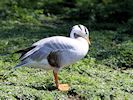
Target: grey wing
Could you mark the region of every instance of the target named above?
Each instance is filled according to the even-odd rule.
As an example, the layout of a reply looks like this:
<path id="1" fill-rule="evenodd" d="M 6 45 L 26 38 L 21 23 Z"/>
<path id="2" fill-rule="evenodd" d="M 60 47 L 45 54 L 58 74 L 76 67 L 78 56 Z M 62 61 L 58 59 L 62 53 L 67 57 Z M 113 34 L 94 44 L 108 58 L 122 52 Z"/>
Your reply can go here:
<path id="1" fill-rule="evenodd" d="M 69 41 L 65 41 L 62 39 L 56 39 L 56 41 L 54 41 L 54 39 L 50 41 L 45 41 L 45 42 L 39 45 L 39 44 L 33 49 L 28 52 L 23 56 L 21 60 L 26 60 L 24 59 L 29 58 L 33 60 L 40 61 L 43 59 L 46 59 L 50 52 L 53 51 L 62 50 L 60 51 L 64 50 L 68 51 L 67 50 L 69 51 L 70 50 L 74 50 L 74 47 L 73 40 L 70 44 Z"/>
<path id="2" fill-rule="evenodd" d="M 50 45 L 45 44 L 44 46 L 39 48 L 39 49 L 34 52 L 30 52 L 33 53 L 28 56 L 29 52 L 25 57 L 26 57 L 26 56 L 31 59 L 35 61 L 41 61 L 43 59 L 47 59 L 48 55 L 52 52 L 54 52 L 58 53 L 58 56 L 60 53 L 60 55 L 64 53 L 66 51 L 68 51 L 72 49 L 68 47 L 69 48 L 64 48 L 59 45 L 58 46 L 54 45 L 56 44 Z M 57 51 L 58 51 L 59 52 L 57 52 Z"/>
<path id="3" fill-rule="evenodd" d="M 42 59 L 46 59 L 49 54 L 52 50 L 52 48 L 46 47 L 42 47 L 35 52 L 29 56 L 29 58 L 35 61 L 41 61 Z"/>
<path id="4" fill-rule="evenodd" d="M 79 56 L 77 52 L 71 49 L 72 50 L 68 49 L 70 50 L 66 49 L 60 49 L 62 50 L 51 51 L 48 56 L 47 58 L 50 65 L 54 67 L 58 67 L 57 68 L 64 66 L 67 66 L 74 63 L 82 58 L 83 57 Z"/>
<path id="5" fill-rule="evenodd" d="M 20 58 L 22 62 L 24 60 L 36 52 L 40 49 L 37 45 L 36 47 L 28 51 L 25 52 L 27 53 L 22 54 Z"/>

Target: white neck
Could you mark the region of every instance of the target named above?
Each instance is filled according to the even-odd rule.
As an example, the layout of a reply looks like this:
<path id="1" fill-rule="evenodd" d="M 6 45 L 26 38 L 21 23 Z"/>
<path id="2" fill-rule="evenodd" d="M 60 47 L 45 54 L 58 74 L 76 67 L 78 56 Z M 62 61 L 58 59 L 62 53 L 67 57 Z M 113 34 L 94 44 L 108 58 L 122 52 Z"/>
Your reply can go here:
<path id="1" fill-rule="evenodd" d="M 77 37 L 79 38 L 75 39 L 81 42 L 78 44 L 80 48 L 79 47 L 79 51 L 83 51 L 81 52 L 80 52 L 82 56 L 85 56 L 87 53 L 89 49 L 89 45 L 87 41 L 87 40 L 82 37 Z"/>
<path id="2" fill-rule="evenodd" d="M 82 37 L 77 37 L 79 38 L 75 38 L 78 40 L 85 43 L 86 45 L 86 42 L 88 46 L 88 43 L 86 39 Z"/>

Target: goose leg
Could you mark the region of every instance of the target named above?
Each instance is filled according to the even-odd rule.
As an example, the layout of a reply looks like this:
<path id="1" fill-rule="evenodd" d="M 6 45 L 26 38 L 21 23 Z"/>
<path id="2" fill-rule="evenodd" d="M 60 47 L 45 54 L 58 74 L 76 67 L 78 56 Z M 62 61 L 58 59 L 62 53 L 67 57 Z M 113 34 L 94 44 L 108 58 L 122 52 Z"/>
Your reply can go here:
<path id="1" fill-rule="evenodd" d="M 58 79 L 58 73 L 54 71 L 53 72 L 54 76 L 55 84 L 58 89 L 58 90 L 63 91 L 68 91 L 69 89 L 69 85 L 67 84 L 59 84 Z"/>
<path id="2" fill-rule="evenodd" d="M 58 89 L 59 84 L 58 81 L 58 73 L 54 71 L 53 70 L 55 84 Z"/>

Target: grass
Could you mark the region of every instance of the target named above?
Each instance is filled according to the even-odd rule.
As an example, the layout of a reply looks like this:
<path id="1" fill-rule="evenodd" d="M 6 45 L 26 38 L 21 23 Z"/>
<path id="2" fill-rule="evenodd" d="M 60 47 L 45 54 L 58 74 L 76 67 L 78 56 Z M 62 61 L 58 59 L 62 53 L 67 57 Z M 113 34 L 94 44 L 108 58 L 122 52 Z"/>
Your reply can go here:
<path id="1" fill-rule="evenodd" d="M 54 86 L 52 71 L 46 71 L 41 69 L 25 68 L 27 67 L 20 68 L 13 72 L 12 69 L 18 62 L 19 54 L 9 54 L 22 48 L 26 48 L 36 41 L 45 37 L 49 37 L 55 35 L 63 35 L 68 36 L 69 30 L 72 25 L 62 23 L 58 23 L 41 25 L 36 25 L 16 23 L 11 24 L 11 23 L 0 24 L 0 82 L 0 100 L 15 100 L 19 99 L 26 100 L 79 100 L 133 100 L 133 69 L 129 68 L 125 70 L 119 69 L 115 69 L 111 67 L 104 64 L 103 62 L 106 58 L 103 52 L 114 49 L 116 49 L 117 44 L 116 44 L 111 40 L 119 34 L 114 31 L 94 31 L 90 32 L 92 44 L 89 51 L 87 56 L 82 60 L 73 65 L 70 66 L 61 70 L 59 74 L 59 79 L 61 83 L 68 83 L 71 87 L 69 91 L 65 92 L 58 91 Z M 132 39 L 129 35 L 124 35 L 123 41 L 131 40 Z M 105 55 L 111 56 L 109 53 Z"/>

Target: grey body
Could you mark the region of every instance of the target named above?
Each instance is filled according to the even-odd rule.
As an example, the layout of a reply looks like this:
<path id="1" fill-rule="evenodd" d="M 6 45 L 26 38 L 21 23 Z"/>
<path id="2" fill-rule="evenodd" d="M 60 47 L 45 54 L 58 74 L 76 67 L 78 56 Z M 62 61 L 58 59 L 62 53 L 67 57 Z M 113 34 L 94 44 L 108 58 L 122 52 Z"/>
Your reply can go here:
<path id="1" fill-rule="evenodd" d="M 86 40 L 84 38 L 80 37 L 76 39 L 71 38 L 67 37 L 59 36 L 53 36 L 55 37 L 46 38 L 39 41 L 31 45 L 36 47 L 32 49 L 25 54 L 21 57 L 21 62 L 15 67 L 26 66 L 37 68 L 50 69 L 52 69 L 56 70 L 60 69 L 60 67 L 68 66 L 69 65 L 76 62 L 77 61 L 81 59 L 87 54 L 88 50 L 88 44 Z M 59 66 L 58 67 L 54 66 L 51 66 L 48 61 L 48 57 L 51 52 L 55 52 L 60 60 L 59 62 Z"/>
<path id="2" fill-rule="evenodd" d="M 56 36 L 51 37 L 43 39 L 35 43 L 29 48 L 28 48 L 21 50 L 20 50 L 15 53 L 20 53 L 22 54 L 20 58 L 21 62 L 15 68 L 23 66 L 27 66 L 37 68 L 49 69 L 53 69 L 54 71 L 58 72 L 58 70 L 65 66 L 67 66 L 74 63 L 79 60 L 83 58 L 87 53 L 89 49 L 89 43 L 90 45 L 89 36 L 89 32 L 87 28 L 85 26 L 81 25 L 75 25 L 74 27 L 73 25 L 70 35 L 70 37 Z"/>

